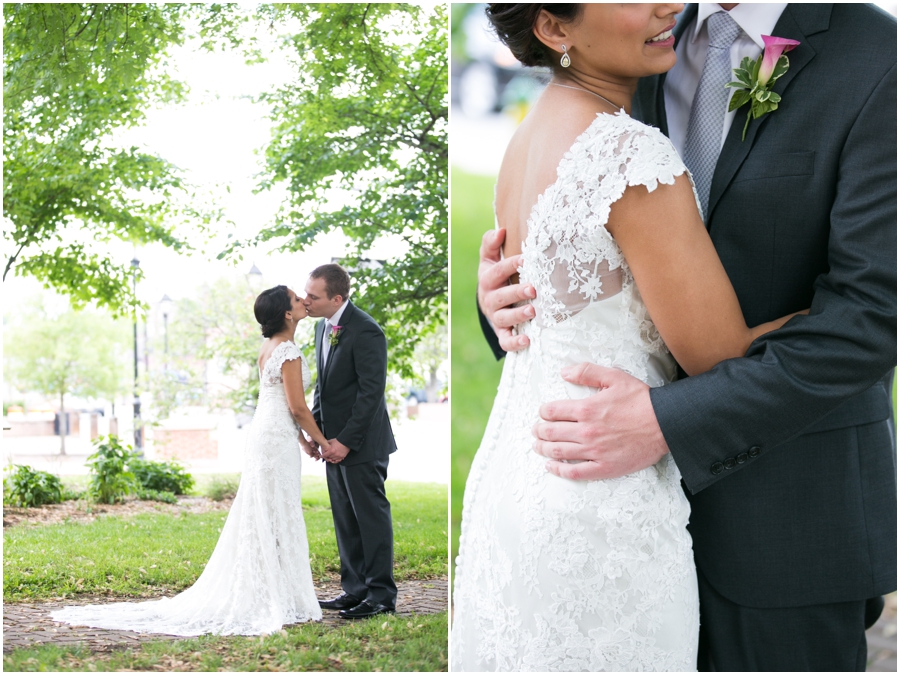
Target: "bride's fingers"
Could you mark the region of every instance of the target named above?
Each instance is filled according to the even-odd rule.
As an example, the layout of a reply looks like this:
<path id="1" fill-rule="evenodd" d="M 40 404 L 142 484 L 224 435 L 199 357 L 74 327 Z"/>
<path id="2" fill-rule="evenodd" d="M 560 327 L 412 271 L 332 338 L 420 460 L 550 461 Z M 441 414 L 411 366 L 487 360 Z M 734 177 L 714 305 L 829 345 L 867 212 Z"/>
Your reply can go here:
<path id="1" fill-rule="evenodd" d="M 574 464 L 550 460 L 545 465 L 548 472 L 561 478 L 580 481 L 597 480 L 608 478 L 607 472 L 603 465 L 597 462 L 590 461 Z"/>

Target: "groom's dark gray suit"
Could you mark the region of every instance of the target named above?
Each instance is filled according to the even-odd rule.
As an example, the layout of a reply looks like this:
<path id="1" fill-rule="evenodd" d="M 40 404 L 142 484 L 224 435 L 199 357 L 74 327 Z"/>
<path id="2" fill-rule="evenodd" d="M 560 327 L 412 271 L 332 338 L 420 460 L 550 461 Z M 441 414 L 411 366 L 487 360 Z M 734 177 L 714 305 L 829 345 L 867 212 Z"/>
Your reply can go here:
<path id="1" fill-rule="evenodd" d="M 316 325 L 315 342 L 318 373 L 312 414 L 326 438 L 336 439 L 351 450 L 345 459 L 337 464 L 327 464 L 326 473 L 341 564 L 341 582 L 344 592 L 375 605 L 395 606 L 397 590 L 393 577 L 393 538 L 390 506 L 384 487 L 390 455 L 396 448 L 385 401 L 387 362 L 387 344 L 383 331 L 368 314 L 348 302 L 340 319 L 342 329 L 336 345 L 330 347 L 327 361 L 323 362 L 324 319 Z"/>
<path id="2" fill-rule="evenodd" d="M 711 186 L 707 227 L 751 327 L 810 306 L 810 313 L 755 341 L 744 358 L 725 361 L 707 373 L 650 390 L 658 422 L 690 493 L 692 512 L 690 527 L 701 585 L 701 628 L 730 621 L 714 609 L 712 595 L 743 609 L 745 618 L 756 608 L 794 608 L 842 603 L 847 613 L 858 613 L 864 600 L 896 589 L 896 461 L 891 386 L 896 360 L 896 213 L 897 161 L 896 20 L 869 5 L 788 4 L 772 34 L 801 41 L 790 57 L 790 69 L 773 87 L 783 98 L 778 110 L 750 123 L 745 141 L 740 140 L 747 108 L 739 110 L 720 154 Z M 667 132 L 662 76 L 641 80 L 634 104 L 634 116 Z M 754 656 L 727 653 L 744 650 L 737 634 L 732 645 L 720 636 L 712 651 L 718 669 L 764 669 Z M 785 622 L 815 622 L 814 614 L 779 612 Z M 696 6 L 689 7 L 679 23 L 678 37 L 696 16 Z M 860 641 L 859 617 L 847 619 L 857 626 L 846 639 Z M 820 641 L 829 634 L 810 624 Z M 786 630 L 769 618 L 772 633 Z M 858 655 L 865 666 L 865 640 Z M 735 618 L 734 632 L 743 630 Z"/>

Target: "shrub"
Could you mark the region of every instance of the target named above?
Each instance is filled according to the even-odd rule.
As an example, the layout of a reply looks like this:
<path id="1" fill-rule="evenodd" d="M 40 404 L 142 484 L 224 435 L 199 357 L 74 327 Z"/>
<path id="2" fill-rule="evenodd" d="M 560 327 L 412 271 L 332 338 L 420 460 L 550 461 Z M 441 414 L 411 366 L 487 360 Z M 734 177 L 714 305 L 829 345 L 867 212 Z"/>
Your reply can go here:
<path id="1" fill-rule="evenodd" d="M 59 477 L 47 472 L 35 470 L 28 466 L 16 465 L 10 475 L 4 479 L 4 504 L 27 507 L 59 503 L 63 501 L 63 487 Z"/>
<path id="2" fill-rule="evenodd" d="M 147 500 L 158 501 L 176 505 L 178 501 L 175 494 L 169 491 L 161 491 L 142 487 L 137 489 L 137 497 L 141 500 Z"/>
<path id="3" fill-rule="evenodd" d="M 216 476 L 211 481 L 205 491 L 208 497 L 216 501 L 221 501 L 227 498 L 232 498 L 236 495 L 239 483 L 238 481 L 233 479 L 223 478 Z"/>
<path id="4" fill-rule="evenodd" d="M 166 462 L 154 461 L 133 458 L 128 464 L 128 468 L 133 472 L 136 478 L 143 488 L 153 491 L 165 491 L 177 495 L 187 494 L 194 487 L 194 479 L 181 465 L 173 461 Z"/>
<path id="5" fill-rule="evenodd" d="M 116 436 L 100 437 L 93 442 L 98 451 L 88 457 L 87 463 L 91 466 L 92 478 L 88 491 L 92 499 L 98 502 L 110 504 L 122 501 L 126 495 L 135 492 L 139 485 L 133 473 L 128 470 L 128 463 L 134 457 L 130 447 L 123 447 Z"/>
<path id="6" fill-rule="evenodd" d="M 77 500 L 85 498 L 89 496 L 87 490 L 75 488 L 70 488 L 64 485 L 63 489 L 62 500 L 64 501 Z"/>

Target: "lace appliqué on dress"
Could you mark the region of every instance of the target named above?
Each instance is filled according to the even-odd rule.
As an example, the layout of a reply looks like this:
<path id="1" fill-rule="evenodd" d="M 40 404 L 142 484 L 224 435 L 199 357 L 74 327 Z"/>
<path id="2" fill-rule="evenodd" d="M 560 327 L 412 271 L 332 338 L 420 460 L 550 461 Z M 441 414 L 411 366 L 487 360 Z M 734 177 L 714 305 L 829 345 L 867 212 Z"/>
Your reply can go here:
<path id="1" fill-rule="evenodd" d="M 285 342 L 275 348 L 263 368 L 257 409 L 247 434 L 244 469 L 240 485 L 214 551 L 196 583 L 175 597 L 145 602 L 102 605 L 72 606 L 51 613 L 52 619 L 77 625 L 194 637 L 206 633 L 225 635 L 255 635 L 275 632 L 284 625 L 321 619 L 322 615 L 314 589 L 309 560 L 309 551 L 301 499 L 301 461 L 297 426 L 288 408 L 281 372 L 284 361 L 304 358 L 294 342 Z M 303 383 L 310 382 L 310 371 L 303 360 Z"/>
<path id="2" fill-rule="evenodd" d="M 540 405 L 551 400 L 582 398 L 595 391 L 566 383 L 561 377 L 561 368 L 586 361 L 621 369 L 655 387 L 674 378 L 674 363 L 648 315 L 622 252 L 606 228 L 611 208 L 629 186 L 643 186 L 652 191 L 661 183 L 670 184 L 686 170 L 666 137 L 623 114 L 599 115 L 560 162 L 557 181 L 540 196 L 530 216 L 519 276 L 536 287 L 536 319 L 517 328 L 531 338 L 528 349 L 506 355 L 502 378 L 485 434 L 468 476 L 454 595 L 454 622 L 451 637 L 451 668 L 463 671 L 654 671 L 695 669 L 699 609 L 690 538 L 686 529 L 690 507 L 681 489 L 679 471 L 669 457 L 643 471 L 611 480 L 578 483 L 557 478 L 544 469 L 545 460 L 532 451 L 532 432 Z"/>

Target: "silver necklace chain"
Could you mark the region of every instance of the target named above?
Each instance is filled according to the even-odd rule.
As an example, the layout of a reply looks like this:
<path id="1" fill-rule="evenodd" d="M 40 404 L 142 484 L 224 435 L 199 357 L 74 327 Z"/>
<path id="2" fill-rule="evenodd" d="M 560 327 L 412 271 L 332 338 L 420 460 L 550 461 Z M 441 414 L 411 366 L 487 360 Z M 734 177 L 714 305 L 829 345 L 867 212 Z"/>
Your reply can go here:
<path id="1" fill-rule="evenodd" d="M 549 84 L 569 89 L 583 91 L 593 95 L 601 99 L 618 110 L 622 109 L 622 107 L 599 94 L 598 94 L 583 87 L 577 87 L 566 85 L 551 81 Z"/>

